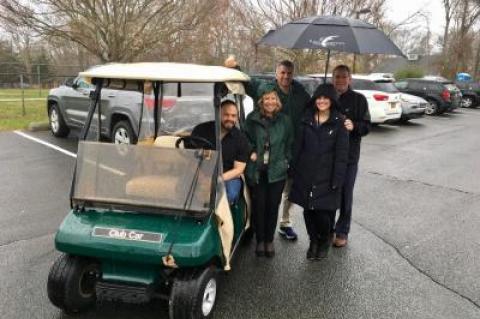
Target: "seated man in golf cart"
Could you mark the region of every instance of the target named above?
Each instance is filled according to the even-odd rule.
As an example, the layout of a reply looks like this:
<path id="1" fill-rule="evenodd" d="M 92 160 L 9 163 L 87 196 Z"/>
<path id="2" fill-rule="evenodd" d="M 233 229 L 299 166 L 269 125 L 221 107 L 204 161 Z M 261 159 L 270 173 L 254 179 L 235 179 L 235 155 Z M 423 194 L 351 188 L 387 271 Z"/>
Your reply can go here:
<path id="1" fill-rule="evenodd" d="M 250 152 L 250 148 L 247 140 L 245 136 L 236 126 L 238 119 L 238 110 L 234 101 L 226 100 L 221 103 L 221 131 L 222 149 L 223 171 L 222 177 L 225 183 L 228 201 L 230 205 L 234 204 L 238 199 L 242 186 L 241 176 L 244 172 Z M 191 135 L 201 137 L 209 141 L 215 150 L 215 121 L 209 121 L 198 125 L 194 128 Z"/>

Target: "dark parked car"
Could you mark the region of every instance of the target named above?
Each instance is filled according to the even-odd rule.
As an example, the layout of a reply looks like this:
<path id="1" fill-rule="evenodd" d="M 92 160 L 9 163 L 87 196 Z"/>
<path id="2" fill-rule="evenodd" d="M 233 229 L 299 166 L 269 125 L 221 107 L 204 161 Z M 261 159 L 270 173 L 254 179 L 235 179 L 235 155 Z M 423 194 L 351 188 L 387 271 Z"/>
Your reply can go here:
<path id="1" fill-rule="evenodd" d="M 455 82 L 456 86 L 461 90 L 462 96 L 461 106 L 467 108 L 471 108 L 476 107 L 480 105 L 480 100 L 479 91 L 480 87 L 477 83 L 469 82 Z"/>
<path id="2" fill-rule="evenodd" d="M 318 85 L 322 83 L 323 82 L 319 79 L 307 76 L 296 76 L 295 75 L 294 80 L 302 84 L 310 95 L 312 95 Z M 275 79 L 275 75 L 276 74 L 268 72 L 270 73 L 263 73 L 250 75 L 251 78 L 263 81 L 272 81 Z"/>
<path id="3" fill-rule="evenodd" d="M 447 111 L 451 111 L 460 106 L 461 98 L 461 92 L 452 82 L 442 82 L 434 79 L 412 78 L 408 79 L 403 79 L 395 82 L 395 86 L 399 89 L 399 91 L 414 95 L 424 98 L 429 103 L 425 112 L 428 115 L 442 114 Z"/>

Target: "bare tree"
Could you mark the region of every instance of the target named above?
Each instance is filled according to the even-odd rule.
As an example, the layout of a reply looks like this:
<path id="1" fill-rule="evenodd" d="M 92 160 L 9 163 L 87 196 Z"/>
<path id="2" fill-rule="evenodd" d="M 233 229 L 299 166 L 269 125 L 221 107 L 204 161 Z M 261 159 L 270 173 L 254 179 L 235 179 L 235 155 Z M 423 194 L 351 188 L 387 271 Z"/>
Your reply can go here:
<path id="1" fill-rule="evenodd" d="M 196 27 L 212 8 L 212 2 L 205 0 L 92 0 L 30 0 L 27 4 L 23 1 L 9 0 L 0 0 L 0 17 L 3 21 L 15 26 L 26 26 L 41 35 L 66 39 L 79 44 L 103 62 L 112 61 L 133 61 L 140 55 L 150 51 L 160 43 L 168 46 L 179 32 Z"/>
<path id="2" fill-rule="evenodd" d="M 476 63 L 469 63 L 475 59 L 473 55 L 473 46 L 475 35 L 473 31 L 475 24 L 479 21 L 480 15 L 480 5 L 479 1 L 469 0 L 459 0 L 455 7 L 452 7 L 451 22 L 452 22 L 451 29 L 448 30 L 447 41 L 445 41 L 445 48 L 444 53 L 447 57 L 443 65 L 444 75 L 448 77 L 452 77 L 459 71 L 476 71 L 470 66 Z M 450 61 L 455 61 L 455 63 L 448 62 Z"/>

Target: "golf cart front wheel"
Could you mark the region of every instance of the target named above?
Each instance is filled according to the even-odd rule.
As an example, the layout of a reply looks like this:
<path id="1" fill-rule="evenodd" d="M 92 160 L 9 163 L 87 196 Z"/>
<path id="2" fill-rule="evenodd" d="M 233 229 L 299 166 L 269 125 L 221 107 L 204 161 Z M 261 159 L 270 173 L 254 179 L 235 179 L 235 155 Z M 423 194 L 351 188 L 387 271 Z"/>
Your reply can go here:
<path id="1" fill-rule="evenodd" d="M 174 281 L 169 300 L 169 315 L 170 319 L 199 319 L 210 318 L 216 302 L 218 283 L 215 267 L 209 267 L 202 270 L 194 270 L 185 272 L 181 274 Z"/>
<path id="2" fill-rule="evenodd" d="M 96 300 L 95 287 L 99 272 L 99 265 L 93 260 L 85 258 L 63 254 L 55 262 L 51 268 L 48 278 L 47 287 L 48 297 L 53 304 L 67 313 L 76 313 L 84 311 L 93 306 Z"/>

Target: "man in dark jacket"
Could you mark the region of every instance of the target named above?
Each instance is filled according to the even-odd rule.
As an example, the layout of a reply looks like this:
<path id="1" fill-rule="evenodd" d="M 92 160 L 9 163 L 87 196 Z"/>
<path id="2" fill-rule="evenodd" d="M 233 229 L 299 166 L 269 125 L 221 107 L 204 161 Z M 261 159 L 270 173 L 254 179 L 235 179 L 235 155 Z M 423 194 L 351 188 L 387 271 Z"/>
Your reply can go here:
<path id="1" fill-rule="evenodd" d="M 333 244 L 337 247 L 343 247 L 347 244 L 352 216 L 352 205 L 354 185 L 358 169 L 358 163 L 360 155 L 361 138 L 370 132 L 370 117 L 367 100 L 363 95 L 352 90 L 350 86 L 352 78 L 349 67 L 345 65 L 339 65 L 333 71 L 333 84 L 339 95 L 339 110 L 346 118 L 344 125 L 349 132 L 349 156 L 346 174 L 342 191 L 340 215 L 335 227 L 336 238 Z"/>

